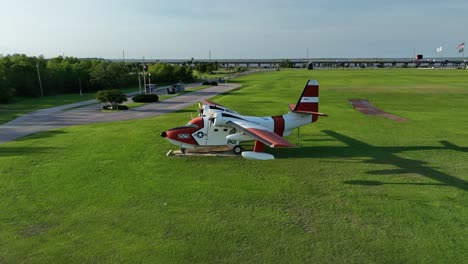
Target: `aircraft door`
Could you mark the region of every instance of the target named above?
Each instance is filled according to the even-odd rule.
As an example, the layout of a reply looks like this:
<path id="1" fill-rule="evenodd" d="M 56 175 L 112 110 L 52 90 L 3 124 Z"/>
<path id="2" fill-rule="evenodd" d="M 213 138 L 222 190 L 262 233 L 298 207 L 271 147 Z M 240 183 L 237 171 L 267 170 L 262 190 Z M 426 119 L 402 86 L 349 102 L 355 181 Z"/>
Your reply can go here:
<path id="1" fill-rule="evenodd" d="M 209 144 L 209 136 L 211 135 L 209 135 L 211 124 L 211 120 L 210 122 L 209 118 L 204 118 L 204 125 L 203 129 L 204 135 L 204 144 L 207 145 Z"/>

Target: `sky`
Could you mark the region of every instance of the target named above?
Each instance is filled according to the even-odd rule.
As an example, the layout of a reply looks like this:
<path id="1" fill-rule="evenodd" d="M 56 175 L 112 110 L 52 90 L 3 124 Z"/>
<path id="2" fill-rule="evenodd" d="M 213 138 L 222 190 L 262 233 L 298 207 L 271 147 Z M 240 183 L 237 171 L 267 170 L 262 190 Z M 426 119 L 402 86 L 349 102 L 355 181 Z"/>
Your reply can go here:
<path id="1" fill-rule="evenodd" d="M 414 51 L 427 57 L 438 57 L 437 48 L 443 46 L 443 56 L 451 57 L 460 56 L 456 46 L 468 39 L 468 1 L 464 0 L 317 0 L 109 0 L 0 0 L 0 55 L 23 53 L 32 56 L 42 55 L 48 58 L 61 55 L 79 57 L 95 57 L 113 59 L 124 58 L 171 59 L 207 59 L 211 50 L 211 59 L 274 58 L 396 58 L 413 57 Z"/>

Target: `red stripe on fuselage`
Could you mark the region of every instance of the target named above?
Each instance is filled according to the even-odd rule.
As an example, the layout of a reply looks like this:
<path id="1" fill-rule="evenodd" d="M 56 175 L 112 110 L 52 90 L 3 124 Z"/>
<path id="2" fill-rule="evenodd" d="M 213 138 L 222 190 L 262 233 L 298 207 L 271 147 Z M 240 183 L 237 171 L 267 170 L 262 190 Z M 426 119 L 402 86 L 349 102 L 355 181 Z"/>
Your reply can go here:
<path id="1" fill-rule="evenodd" d="M 284 116 L 273 116 L 272 118 L 274 121 L 274 133 L 280 136 L 283 136 L 284 132 L 285 125 L 285 121 L 283 117 Z"/>

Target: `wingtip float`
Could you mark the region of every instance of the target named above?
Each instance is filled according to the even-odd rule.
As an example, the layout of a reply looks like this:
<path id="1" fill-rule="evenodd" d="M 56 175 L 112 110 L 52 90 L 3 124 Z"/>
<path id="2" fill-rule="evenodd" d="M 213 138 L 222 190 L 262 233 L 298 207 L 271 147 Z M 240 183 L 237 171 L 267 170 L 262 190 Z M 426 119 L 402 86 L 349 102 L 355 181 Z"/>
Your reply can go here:
<path id="1" fill-rule="evenodd" d="M 317 81 L 313 80 L 309 80 L 306 84 L 300 97 L 297 104 L 289 104 L 290 110 L 287 114 L 276 116 L 270 116 L 262 117 L 241 115 L 235 111 L 213 102 L 207 101 L 199 105 L 198 117 L 194 118 L 184 126 L 174 128 L 161 132 L 161 136 L 165 138 L 171 143 L 180 147 L 183 154 L 186 149 L 195 149 L 222 146 L 229 146 L 235 154 L 242 154 L 243 158 L 257 160 L 273 160 L 274 156 L 264 152 L 265 146 L 273 148 L 282 147 L 293 147 L 295 146 L 282 137 L 290 135 L 293 129 L 312 123 L 317 121 L 319 116 L 328 116 L 325 114 L 318 112 L 319 100 L 319 85 Z M 245 141 L 255 141 L 255 145 L 253 151 L 243 151 L 239 144 Z"/>

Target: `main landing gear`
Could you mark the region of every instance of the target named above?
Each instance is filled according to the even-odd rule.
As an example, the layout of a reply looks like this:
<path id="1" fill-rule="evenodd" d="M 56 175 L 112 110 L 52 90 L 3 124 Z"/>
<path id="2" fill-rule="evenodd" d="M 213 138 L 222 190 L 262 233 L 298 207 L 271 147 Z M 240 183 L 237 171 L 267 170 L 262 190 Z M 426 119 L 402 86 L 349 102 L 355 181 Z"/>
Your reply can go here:
<path id="1" fill-rule="evenodd" d="M 233 150 L 233 152 L 237 155 L 241 154 L 243 150 L 240 145 L 235 145 L 232 150 Z"/>

